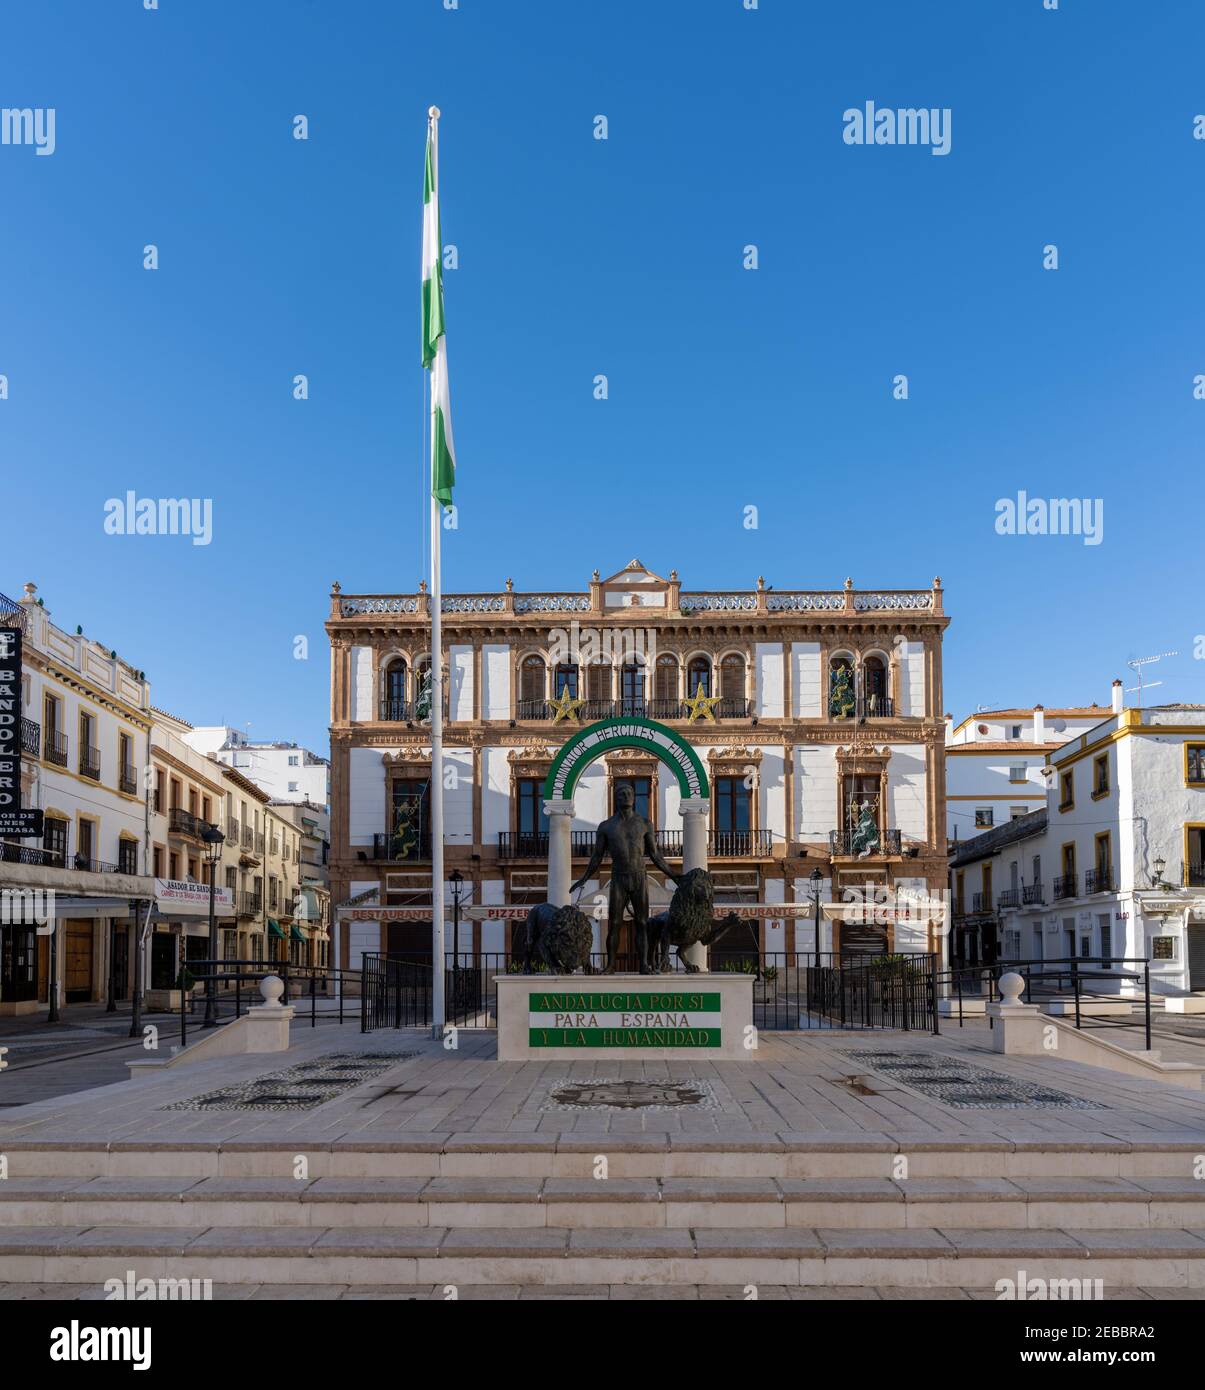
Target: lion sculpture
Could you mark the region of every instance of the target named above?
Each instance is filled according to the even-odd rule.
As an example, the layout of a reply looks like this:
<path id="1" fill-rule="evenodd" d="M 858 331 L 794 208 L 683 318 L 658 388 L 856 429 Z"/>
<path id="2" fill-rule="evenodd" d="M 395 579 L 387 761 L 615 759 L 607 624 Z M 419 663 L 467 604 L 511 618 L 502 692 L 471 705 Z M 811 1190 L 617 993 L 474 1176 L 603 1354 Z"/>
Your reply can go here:
<path id="1" fill-rule="evenodd" d="M 733 915 L 716 921 L 713 916 L 714 880 L 705 869 L 695 868 L 681 875 L 668 909 L 650 919 L 649 927 L 654 969 L 664 973 L 670 970 L 670 947 L 678 947 L 680 961 L 687 973 L 697 973 L 699 968 L 686 960 L 681 949 L 697 944 L 712 946 L 739 921 Z"/>
<path id="2" fill-rule="evenodd" d="M 594 933 L 589 918 L 575 907 L 543 903 L 531 908 L 524 924 L 515 931 L 512 941 L 512 960 L 522 960 L 524 973 L 530 973 L 534 964 L 542 965 L 549 972 L 559 974 L 574 974 L 580 967 L 589 972 Z"/>

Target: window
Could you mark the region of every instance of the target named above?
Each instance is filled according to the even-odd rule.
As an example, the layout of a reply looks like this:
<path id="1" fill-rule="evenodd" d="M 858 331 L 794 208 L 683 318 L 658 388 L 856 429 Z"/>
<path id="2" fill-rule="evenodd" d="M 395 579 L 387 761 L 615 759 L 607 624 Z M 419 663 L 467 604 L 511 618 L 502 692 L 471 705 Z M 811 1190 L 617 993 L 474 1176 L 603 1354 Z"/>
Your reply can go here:
<path id="1" fill-rule="evenodd" d="M 1074 807 L 1074 774 L 1071 770 L 1062 774 L 1060 783 L 1061 791 L 1059 810 L 1063 812 Z"/>
<path id="2" fill-rule="evenodd" d="M 119 872 L 129 875 L 137 874 L 137 841 L 124 839 L 119 842 L 118 864 Z"/>
<path id="3" fill-rule="evenodd" d="M 518 779 L 516 786 L 517 794 L 518 830 L 521 836 L 532 836 L 546 834 L 548 830 L 548 819 L 544 811 L 543 780 L 535 778 Z"/>
<path id="4" fill-rule="evenodd" d="M 1184 865 L 1184 886 L 1189 887 L 1205 886 L 1205 826 L 1185 826 L 1185 841 L 1186 861 Z"/>
<path id="5" fill-rule="evenodd" d="M 169 855 L 169 879 L 174 880 L 179 880 L 179 853 L 173 850 Z"/>
<path id="6" fill-rule="evenodd" d="M 629 661 L 624 663 L 621 672 L 621 690 L 622 714 L 626 716 L 642 716 L 645 712 L 645 685 L 646 675 L 643 663 Z"/>
<path id="7" fill-rule="evenodd" d="M 293 767 L 299 766 L 299 757 L 296 755 L 288 755 L 288 766 Z"/>
<path id="8" fill-rule="evenodd" d="M 385 708 L 382 712 L 386 719 L 399 719 L 404 717 L 404 707 L 406 696 L 406 684 L 407 670 L 405 660 L 395 659 L 386 666 L 384 679 L 383 696 Z"/>
<path id="9" fill-rule="evenodd" d="M 716 828 L 720 835 L 749 831 L 752 827 L 752 791 L 745 784 L 746 778 L 729 776 L 715 779 L 714 790 L 716 809 Z"/>
<path id="10" fill-rule="evenodd" d="M 427 779 L 399 779 L 393 782 L 391 790 L 390 859 L 420 858 L 430 854 L 430 818 L 429 783 Z"/>
<path id="11" fill-rule="evenodd" d="M 888 678 L 886 665 L 881 657 L 872 654 L 866 658 L 863 664 L 863 689 L 866 705 L 867 714 L 871 716 L 890 713 L 888 702 Z"/>
<path id="12" fill-rule="evenodd" d="M 77 827 L 77 852 L 75 860 L 78 867 L 88 868 L 95 857 L 95 824 L 91 819 L 80 818 Z"/>
<path id="13" fill-rule="evenodd" d="M 206 823 L 212 823 L 212 804 L 210 798 L 207 796 L 203 798 L 201 816 Z"/>
<path id="14" fill-rule="evenodd" d="M 856 706 L 852 663 L 847 656 L 837 656 L 830 661 L 828 714 L 830 718 L 848 718 L 854 714 Z"/>
<path id="15" fill-rule="evenodd" d="M 152 872 L 154 877 L 159 878 L 163 878 L 163 856 L 164 852 L 161 846 L 155 845 L 152 850 Z"/>
<path id="16" fill-rule="evenodd" d="M 976 808 L 974 815 L 974 823 L 976 828 L 990 828 L 993 824 L 993 810 L 990 806 L 985 808 Z"/>
<path id="17" fill-rule="evenodd" d="M 189 857 L 188 862 L 188 878 L 195 882 L 200 881 L 198 871 L 198 862 L 196 858 Z"/>
<path id="18" fill-rule="evenodd" d="M 49 816 L 44 817 L 43 862 L 49 865 L 62 868 L 66 866 L 67 838 L 68 827 L 65 820 Z"/>
<path id="19" fill-rule="evenodd" d="M 1009 738 L 1015 740 L 1020 740 L 1022 736 L 1022 725 L 1016 724 L 1009 727 Z"/>
<path id="20" fill-rule="evenodd" d="M 634 812 L 651 822 L 653 818 L 651 812 L 651 778 L 636 776 L 617 779 L 613 784 L 612 801 L 612 813 L 618 809 L 616 797 L 620 787 L 627 785 L 633 790 L 635 797 Z"/>
<path id="21" fill-rule="evenodd" d="M 79 718 L 79 736 L 80 740 L 79 759 L 79 773 L 93 780 L 100 780 L 100 753 L 96 743 L 96 720 L 91 714 L 81 711 Z"/>
<path id="22" fill-rule="evenodd" d="M 1205 785 L 1205 744 L 1187 744 L 1186 749 L 1186 783 L 1190 785 Z"/>
<path id="23" fill-rule="evenodd" d="M 1021 806 L 1012 806 L 1010 809 L 1010 820 L 1014 820 L 1030 813 L 1027 807 Z"/>
<path id="24" fill-rule="evenodd" d="M 537 655 L 529 655 L 523 659 L 520 670 L 520 700 L 527 704 L 540 707 L 541 713 L 545 697 L 545 687 L 546 673 L 543 658 Z"/>
<path id="25" fill-rule="evenodd" d="M 695 656 L 689 663 L 687 669 L 687 695 L 692 698 L 698 695 L 710 696 L 712 692 L 711 687 L 711 663 L 705 656 Z"/>
<path id="26" fill-rule="evenodd" d="M 1171 961 L 1175 959 L 1175 937 L 1165 935 L 1152 937 L 1151 942 L 1151 960 Z"/>
<path id="27" fill-rule="evenodd" d="M 127 733 L 119 732 L 119 783 L 121 791 L 131 795 L 135 794 L 137 790 L 137 780 L 133 757 L 133 743 L 131 738 Z"/>
<path id="28" fill-rule="evenodd" d="M 587 683 L 588 699 L 593 702 L 603 702 L 611 699 L 611 666 L 603 661 L 590 664 L 587 668 Z"/>
<path id="29" fill-rule="evenodd" d="M 44 701 L 44 730 L 43 753 L 47 761 L 64 767 L 68 764 L 68 744 L 66 735 L 62 732 L 61 725 L 62 712 L 61 703 L 55 696 L 47 695 Z"/>
<path id="30" fill-rule="evenodd" d="M 155 773 L 155 783 L 153 811 L 160 813 L 166 813 L 165 792 L 165 778 L 163 770 L 156 768 Z"/>
<path id="31" fill-rule="evenodd" d="M 1098 923 L 1100 943 L 1100 954 L 1106 969 L 1112 966 L 1111 953 L 1111 919 L 1108 913 L 1098 914 Z"/>
<path id="32" fill-rule="evenodd" d="M 678 698 L 678 664 L 676 659 L 669 655 L 662 655 L 657 660 L 655 668 L 655 684 L 654 697 L 657 702 L 677 703 Z"/>
<path id="33" fill-rule="evenodd" d="M 1027 781 L 1028 767 L 1024 764 L 1018 765 L 1011 765 L 1009 769 L 1009 781 L 1015 783 L 1023 783 Z"/>
<path id="34" fill-rule="evenodd" d="M 289 793 L 296 793 L 299 788 L 299 784 L 294 781 L 290 781 L 287 785 Z"/>
<path id="35" fill-rule="evenodd" d="M 579 674 L 577 665 L 573 663 L 561 663 L 555 668 L 554 677 L 554 698 L 559 700 L 567 689 L 572 699 L 578 698 L 578 688 Z"/>
<path id="36" fill-rule="evenodd" d="M 720 667 L 720 695 L 724 702 L 743 707 L 745 696 L 745 687 L 746 671 L 744 658 L 738 654 L 729 654 L 722 659 Z"/>
<path id="37" fill-rule="evenodd" d="M 1096 799 L 1107 795 L 1109 788 L 1109 778 L 1108 755 L 1104 754 L 1096 758 L 1094 762 L 1094 783 L 1092 797 Z"/>

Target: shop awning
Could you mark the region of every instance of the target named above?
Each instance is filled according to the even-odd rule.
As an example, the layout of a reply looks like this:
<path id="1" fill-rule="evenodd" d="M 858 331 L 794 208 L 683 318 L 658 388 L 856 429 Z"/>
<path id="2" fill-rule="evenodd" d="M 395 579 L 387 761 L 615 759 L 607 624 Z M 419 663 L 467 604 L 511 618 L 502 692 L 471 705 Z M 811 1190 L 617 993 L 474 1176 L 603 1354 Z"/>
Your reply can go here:
<path id="1" fill-rule="evenodd" d="M 290 939 L 299 942 L 304 942 L 306 938 L 295 924 L 290 926 Z"/>
<path id="2" fill-rule="evenodd" d="M 277 921 L 273 919 L 268 919 L 268 927 L 269 935 L 282 939 L 286 939 L 286 934 Z"/>

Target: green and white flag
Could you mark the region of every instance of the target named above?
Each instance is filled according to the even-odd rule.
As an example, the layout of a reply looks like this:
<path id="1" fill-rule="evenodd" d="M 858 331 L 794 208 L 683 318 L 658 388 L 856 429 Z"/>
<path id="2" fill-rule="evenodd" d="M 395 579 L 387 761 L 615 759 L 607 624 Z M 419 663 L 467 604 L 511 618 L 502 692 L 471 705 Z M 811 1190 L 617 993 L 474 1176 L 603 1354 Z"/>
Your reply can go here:
<path id="1" fill-rule="evenodd" d="M 429 125 L 425 167 L 422 281 L 422 344 L 423 366 L 431 372 L 430 384 L 432 404 L 432 496 L 443 506 L 451 505 L 455 473 L 455 459 L 450 412 L 442 280 L 442 252 L 438 191 L 438 159 L 436 123 L 433 119 Z"/>

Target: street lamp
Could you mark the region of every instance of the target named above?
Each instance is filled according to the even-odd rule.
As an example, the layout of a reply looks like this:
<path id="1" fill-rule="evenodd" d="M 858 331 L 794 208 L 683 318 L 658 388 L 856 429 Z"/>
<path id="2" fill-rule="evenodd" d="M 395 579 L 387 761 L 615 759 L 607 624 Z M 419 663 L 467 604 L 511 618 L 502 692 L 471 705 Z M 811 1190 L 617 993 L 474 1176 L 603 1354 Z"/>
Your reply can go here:
<path id="1" fill-rule="evenodd" d="M 1161 856 L 1156 856 L 1153 862 L 1154 872 L 1154 878 L 1151 886 L 1156 889 L 1162 886 L 1163 878 L 1163 872 L 1166 865 L 1165 859 Z"/>
<path id="2" fill-rule="evenodd" d="M 461 893 L 464 880 L 461 872 L 455 868 L 449 876 L 453 899 L 453 961 L 452 990 L 453 1009 L 457 1007 L 460 992 L 459 929 Z"/>
<path id="3" fill-rule="evenodd" d="M 206 861 L 209 867 L 209 941 L 208 945 L 209 969 L 207 973 L 206 1006 L 203 1027 L 209 1028 L 217 1025 L 216 981 L 215 977 L 217 958 L 217 929 L 215 911 L 216 874 L 225 837 L 217 826 L 209 825 L 200 835 L 206 846 Z"/>
<path id="4" fill-rule="evenodd" d="M 820 970 L 820 948 L 821 934 L 820 930 L 821 914 L 821 905 L 820 892 L 823 876 L 818 868 L 814 868 L 809 878 L 814 912 L 814 947 L 816 970 Z"/>

